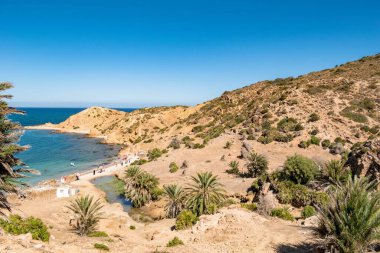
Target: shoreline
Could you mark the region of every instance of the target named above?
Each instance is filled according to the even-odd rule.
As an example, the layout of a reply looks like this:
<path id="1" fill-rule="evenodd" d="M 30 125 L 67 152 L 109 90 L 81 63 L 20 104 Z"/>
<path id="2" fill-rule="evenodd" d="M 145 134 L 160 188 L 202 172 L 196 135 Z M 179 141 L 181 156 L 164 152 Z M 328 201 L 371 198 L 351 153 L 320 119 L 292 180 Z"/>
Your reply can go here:
<path id="1" fill-rule="evenodd" d="M 129 155 L 124 159 L 118 159 L 102 166 L 89 168 L 81 172 L 76 172 L 63 176 L 59 179 L 55 178 L 41 181 L 36 185 L 29 188 L 28 191 L 41 191 L 45 189 L 49 189 L 56 188 L 66 185 L 72 185 L 70 184 L 76 185 L 76 182 L 81 182 L 86 181 L 91 183 L 91 180 L 100 177 L 113 175 L 140 158 L 136 155 Z M 76 173 L 79 173 L 79 180 L 75 180 Z M 61 182 L 62 178 L 66 178 L 68 180 L 65 182 Z M 53 187 L 52 182 L 56 183 Z M 93 173 L 95 169 L 95 174 Z"/>

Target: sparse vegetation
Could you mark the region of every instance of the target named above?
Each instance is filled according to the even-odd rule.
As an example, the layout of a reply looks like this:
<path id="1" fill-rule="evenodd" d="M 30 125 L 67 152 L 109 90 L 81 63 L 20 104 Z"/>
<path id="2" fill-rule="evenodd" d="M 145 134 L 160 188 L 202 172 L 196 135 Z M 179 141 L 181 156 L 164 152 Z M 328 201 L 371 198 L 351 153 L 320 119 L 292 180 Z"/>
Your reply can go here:
<path id="1" fill-rule="evenodd" d="M 317 213 L 315 208 L 312 206 L 308 206 L 310 205 L 306 206 L 305 206 L 302 211 L 301 215 L 303 219 L 305 219 L 313 216 Z"/>
<path id="2" fill-rule="evenodd" d="M 183 245 L 184 244 L 182 240 L 181 241 L 178 237 L 174 237 L 173 239 L 168 242 L 167 247 L 172 247 L 180 245 Z"/>
<path id="3" fill-rule="evenodd" d="M 284 132 L 286 133 L 290 131 L 298 131 L 303 130 L 303 126 L 295 119 L 293 118 L 289 118 L 287 117 L 281 120 L 277 123 L 277 127 L 278 131 Z"/>
<path id="4" fill-rule="evenodd" d="M 238 175 L 240 173 L 239 168 L 239 162 L 235 161 L 231 161 L 229 164 L 230 169 L 228 169 L 225 171 L 229 174 L 233 174 Z"/>
<path id="5" fill-rule="evenodd" d="M 224 149 L 230 149 L 230 148 L 232 144 L 231 142 L 227 141 L 224 147 Z"/>
<path id="6" fill-rule="evenodd" d="M 291 213 L 290 213 L 288 208 L 275 208 L 274 210 L 273 208 L 270 214 L 271 216 L 280 218 L 284 220 L 293 221 L 294 219 L 294 218 Z"/>
<path id="7" fill-rule="evenodd" d="M 107 245 L 100 243 L 95 243 L 94 246 L 94 248 L 104 251 L 109 251 L 109 247 Z"/>
<path id="8" fill-rule="evenodd" d="M 88 233 L 87 236 L 90 237 L 108 237 L 108 234 L 106 232 L 102 231 L 92 231 Z"/>
<path id="9" fill-rule="evenodd" d="M 242 206 L 240 207 L 242 207 L 251 211 L 256 211 L 257 209 L 257 204 L 255 203 L 244 203 L 240 205 Z"/>

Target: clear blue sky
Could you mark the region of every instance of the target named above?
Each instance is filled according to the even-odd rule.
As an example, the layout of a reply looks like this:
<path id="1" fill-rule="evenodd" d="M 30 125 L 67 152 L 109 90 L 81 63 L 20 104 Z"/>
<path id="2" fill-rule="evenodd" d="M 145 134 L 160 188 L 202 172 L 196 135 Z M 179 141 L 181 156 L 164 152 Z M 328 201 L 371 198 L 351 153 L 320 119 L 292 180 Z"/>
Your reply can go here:
<path id="1" fill-rule="evenodd" d="M 192 105 L 219 96 L 223 91 L 238 88 L 260 80 L 297 75 L 330 67 L 368 55 L 380 53 L 380 0 L 343 1 L 331 0 L 312 1 L 230 0 L 201 1 L 117 0 L 49 0 L 45 1 L 21 0 L 0 0 L 0 80 L 13 82 L 16 88 L 11 91 L 15 95 L 12 106 L 81 106 L 100 105 L 114 107 L 132 107 L 181 104 Z"/>

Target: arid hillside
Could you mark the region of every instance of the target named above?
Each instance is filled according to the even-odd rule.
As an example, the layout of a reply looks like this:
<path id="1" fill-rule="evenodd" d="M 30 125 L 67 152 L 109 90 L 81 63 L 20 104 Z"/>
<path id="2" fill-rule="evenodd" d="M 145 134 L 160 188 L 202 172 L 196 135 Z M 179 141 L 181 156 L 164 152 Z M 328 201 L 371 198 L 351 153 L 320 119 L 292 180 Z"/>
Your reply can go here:
<path id="1" fill-rule="evenodd" d="M 329 69 L 311 73 L 294 78 L 290 77 L 271 81 L 263 81 L 232 91 L 225 92 L 222 96 L 194 107 L 162 107 L 141 109 L 128 113 L 97 107 L 87 109 L 71 117 L 57 126 L 65 131 L 78 130 L 84 130 L 89 131 L 91 135 L 98 135 L 105 136 L 108 142 L 122 144 L 126 150 L 147 150 L 155 147 L 166 148 L 175 139 L 189 148 L 201 148 L 211 140 L 227 132 L 232 132 L 240 134 L 242 139 L 255 140 L 264 144 L 275 142 L 288 142 L 306 149 L 312 144 L 322 145 L 326 148 L 331 147 L 333 152 L 337 152 L 336 144 L 348 145 L 371 138 L 379 134 L 380 116 L 380 55 L 366 57 Z"/>

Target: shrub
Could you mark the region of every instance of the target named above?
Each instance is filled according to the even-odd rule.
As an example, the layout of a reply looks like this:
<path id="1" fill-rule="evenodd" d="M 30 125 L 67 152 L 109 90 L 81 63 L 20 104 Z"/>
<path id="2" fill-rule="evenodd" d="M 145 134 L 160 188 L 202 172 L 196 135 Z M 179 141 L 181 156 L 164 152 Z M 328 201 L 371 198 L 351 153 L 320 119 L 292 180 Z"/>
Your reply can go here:
<path id="1" fill-rule="evenodd" d="M 159 148 L 155 148 L 153 149 L 148 151 L 147 158 L 148 156 L 149 161 L 151 161 L 155 160 L 160 157 L 161 157 L 164 152 L 165 154 L 165 151 L 163 150 L 157 149 Z"/>
<path id="2" fill-rule="evenodd" d="M 294 220 L 294 218 L 287 208 L 276 208 L 272 209 L 270 214 L 271 216 L 280 218 L 285 220 L 292 221 Z"/>
<path id="3" fill-rule="evenodd" d="M 182 230 L 191 227 L 196 224 L 197 220 L 198 222 L 198 217 L 192 212 L 188 210 L 183 210 L 177 217 L 176 219 L 175 226 L 177 230 Z"/>
<path id="4" fill-rule="evenodd" d="M 170 173 L 174 173 L 178 171 L 179 167 L 178 166 L 175 162 L 171 162 L 169 166 L 170 169 L 169 170 Z"/>
<path id="5" fill-rule="evenodd" d="M 231 161 L 229 164 L 230 169 L 229 169 L 225 171 L 229 174 L 234 174 L 236 175 L 240 173 L 239 170 L 239 162 L 235 161 Z"/>
<path id="6" fill-rule="evenodd" d="M 251 177 L 255 177 L 260 176 L 267 173 L 268 167 L 268 162 L 265 156 L 259 154 L 254 152 L 250 153 L 250 154 L 248 158 L 248 162 L 247 169 L 248 169 L 247 176 Z"/>
<path id="7" fill-rule="evenodd" d="M 314 135 L 313 134 L 310 138 L 310 144 L 317 145 L 318 147 L 320 143 L 320 139 Z"/>
<path id="8" fill-rule="evenodd" d="M 309 120 L 307 121 L 311 122 L 315 122 L 319 120 L 320 118 L 318 114 L 314 113 L 312 113 L 311 115 L 310 113 Z"/>
<path id="9" fill-rule="evenodd" d="M 181 170 L 182 169 L 188 168 L 188 163 L 185 159 L 185 162 L 184 160 L 181 166 Z"/>
<path id="10" fill-rule="evenodd" d="M 167 247 L 172 247 L 180 245 L 183 245 L 184 244 L 182 240 L 181 241 L 178 237 L 174 237 L 173 239 L 168 242 Z"/>
<path id="11" fill-rule="evenodd" d="M 318 173 L 318 167 L 315 162 L 305 157 L 298 155 L 293 155 L 295 156 L 288 157 L 284 165 L 284 168 L 282 172 L 281 171 L 281 176 L 286 179 L 298 184 L 306 184 L 312 180 L 314 179 L 314 178 Z"/>
<path id="12" fill-rule="evenodd" d="M 94 248 L 105 251 L 109 251 L 109 247 L 107 245 L 99 243 L 95 243 L 94 246 Z"/>
<path id="13" fill-rule="evenodd" d="M 224 147 L 224 149 L 230 149 L 230 148 L 232 145 L 232 143 L 228 141 L 227 141 Z"/>
<path id="14" fill-rule="evenodd" d="M 316 211 L 314 207 L 313 206 L 309 206 L 309 204 L 307 207 L 306 205 L 302 211 L 301 215 L 303 219 L 304 219 L 314 216 L 316 213 Z"/>
<path id="15" fill-rule="evenodd" d="M 0 219 L 0 227 L 4 229 L 4 231 L 13 235 L 17 235 L 31 233 L 33 239 L 40 240 L 45 242 L 49 241 L 50 235 L 45 224 L 39 219 L 33 217 L 29 217 L 25 219 L 21 218 L 21 216 L 17 215 L 10 215 L 9 220 Z"/>
<path id="16" fill-rule="evenodd" d="M 94 231 L 87 233 L 87 236 L 90 237 L 108 237 L 108 234 L 106 232 L 102 231 Z"/>
<path id="17" fill-rule="evenodd" d="M 301 141 L 298 145 L 299 148 L 304 148 L 304 149 L 309 147 L 311 143 L 310 143 L 309 139 L 308 141 Z"/>
<path id="18" fill-rule="evenodd" d="M 140 159 L 135 161 L 130 165 L 133 166 L 138 165 L 142 165 L 148 162 L 148 161 L 144 159 Z"/>
<path id="19" fill-rule="evenodd" d="M 320 132 L 319 131 L 318 129 L 314 129 L 309 133 L 312 135 L 316 135 Z"/>
<path id="20" fill-rule="evenodd" d="M 278 193 L 277 197 L 281 203 L 286 204 L 290 204 L 296 207 L 300 207 L 308 205 L 324 205 L 327 200 L 327 195 L 323 192 L 318 192 L 314 190 L 310 189 L 303 185 L 297 184 L 292 183 L 294 182 L 287 181 L 282 182 L 278 182 L 276 186 L 277 186 Z"/>
<path id="21" fill-rule="evenodd" d="M 331 144 L 330 140 L 326 139 L 324 140 L 323 140 L 321 144 L 323 148 L 328 148 Z"/>
<path id="22" fill-rule="evenodd" d="M 130 225 L 129 229 L 130 227 L 130 230 L 135 230 L 136 228 L 134 225 Z"/>
<path id="23" fill-rule="evenodd" d="M 175 149 L 179 149 L 181 147 L 181 143 L 177 138 L 173 138 L 170 143 L 168 147 L 171 148 Z"/>
<path id="24" fill-rule="evenodd" d="M 287 117 L 281 120 L 277 123 L 277 129 L 282 132 L 297 131 L 299 131 L 303 129 L 302 125 L 295 119 L 293 118 L 289 118 Z"/>
<path id="25" fill-rule="evenodd" d="M 241 207 L 247 209 L 251 211 L 256 211 L 257 209 L 257 204 L 255 203 L 243 203 L 242 205 L 241 203 Z"/>
<path id="26" fill-rule="evenodd" d="M 343 187 L 338 187 L 334 190 L 330 192 L 330 203 L 325 207 L 318 209 L 320 216 L 319 227 L 318 231 L 321 237 L 326 239 L 326 247 L 335 252 L 349 253 L 354 252 L 367 252 L 371 245 L 378 242 L 380 226 L 380 193 L 375 188 L 375 184 L 368 182 L 368 178 L 364 178 L 348 180 Z"/>
<path id="27" fill-rule="evenodd" d="M 73 226 L 77 234 L 83 236 L 92 232 L 95 231 L 97 225 L 102 217 L 103 213 L 99 211 L 104 207 L 101 204 L 99 199 L 95 200 L 88 195 L 84 196 L 81 196 L 70 202 L 70 204 L 66 207 L 75 215 L 75 223 Z"/>

